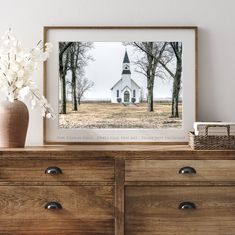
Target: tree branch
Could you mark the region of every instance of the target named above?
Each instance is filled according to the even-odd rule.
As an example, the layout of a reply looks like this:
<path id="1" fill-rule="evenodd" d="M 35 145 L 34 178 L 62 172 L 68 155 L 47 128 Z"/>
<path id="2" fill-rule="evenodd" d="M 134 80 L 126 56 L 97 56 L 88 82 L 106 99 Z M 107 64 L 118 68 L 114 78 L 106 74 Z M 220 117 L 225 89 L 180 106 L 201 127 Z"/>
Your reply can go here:
<path id="1" fill-rule="evenodd" d="M 63 49 L 59 52 L 59 56 L 62 57 L 64 52 L 74 43 L 72 42 L 70 42 L 66 44 Z"/>
<path id="2" fill-rule="evenodd" d="M 180 56 L 178 52 L 174 43 L 172 42 L 170 42 L 170 44 L 177 58 L 178 61 L 180 58 Z"/>
<path id="3" fill-rule="evenodd" d="M 170 74 L 170 76 L 174 78 L 175 76 L 170 70 L 163 62 L 159 60 L 159 62 L 164 69 Z"/>

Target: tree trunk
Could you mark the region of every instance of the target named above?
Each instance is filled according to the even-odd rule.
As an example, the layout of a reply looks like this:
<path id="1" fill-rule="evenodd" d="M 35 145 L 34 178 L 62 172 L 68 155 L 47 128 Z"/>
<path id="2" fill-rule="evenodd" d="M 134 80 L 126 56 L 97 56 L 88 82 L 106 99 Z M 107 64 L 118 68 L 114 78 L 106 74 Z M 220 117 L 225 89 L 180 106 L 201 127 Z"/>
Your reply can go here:
<path id="1" fill-rule="evenodd" d="M 65 80 L 64 71 L 63 62 L 63 58 L 60 54 L 59 59 L 59 66 L 60 80 L 61 88 L 60 86 L 61 92 L 61 102 L 60 113 L 62 114 L 66 114 L 66 104 L 65 106 L 63 102 L 64 100 L 64 93 L 66 96 L 65 91 L 65 86 L 64 84 Z"/>
<path id="2" fill-rule="evenodd" d="M 179 103 L 179 97 L 181 81 L 182 67 L 182 60 L 180 59 L 178 60 L 177 61 L 177 65 L 176 72 L 173 84 L 173 88 L 172 101 L 172 110 L 171 117 L 176 118 L 174 117 L 179 117 L 179 113 L 178 109 Z"/>
<path id="3" fill-rule="evenodd" d="M 76 73 L 74 68 L 73 67 L 72 74 L 72 109 L 73 111 L 77 111 L 78 110 L 77 107 L 77 102 L 76 87 Z"/>
<path id="4" fill-rule="evenodd" d="M 61 104 L 60 113 L 62 114 L 66 114 L 66 81 L 65 77 L 64 68 L 63 64 L 62 57 L 59 57 L 59 68 L 60 76 L 61 92 Z"/>
<path id="5" fill-rule="evenodd" d="M 156 68 L 151 68 L 151 72 L 147 75 L 147 85 L 148 95 L 147 99 L 148 103 L 148 109 L 147 107 L 148 112 L 152 112 L 154 111 L 153 104 L 154 103 L 153 98 L 154 98 L 153 96 L 154 82 L 155 76 L 155 72 Z"/>
<path id="6" fill-rule="evenodd" d="M 79 96 L 77 100 L 78 105 L 82 104 L 81 103 L 81 100 Z"/>
<path id="7" fill-rule="evenodd" d="M 77 103 L 76 86 L 76 70 L 77 62 L 75 54 L 76 54 L 76 48 L 72 48 L 74 49 L 70 52 L 70 68 L 72 75 L 71 83 L 72 93 L 71 92 L 72 100 L 72 111 L 77 111 Z"/>
<path id="8" fill-rule="evenodd" d="M 151 86 L 149 89 L 148 87 L 148 98 L 147 96 L 148 102 L 148 112 L 153 112 L 154 111 L 153 106 L 153 90 Z"/>
<path id="9" fill-rule="evenodd" d="M 148 112 L 152 112 L 154 111 L 153 104 L 153 93 L 154 83 L 155 75 L 157 64 L 157 62 L 152 55 L 147 54 L 147 58 L 148 62 L 147 70 L 146 75 L 147 73 L 147 80 L 148 98 L 148 109 L 147 107 Z M 152 51 L 153 45 L 152 41 L 147 44 L 147 49 L 148 51 Z"/>
<path id="10" fill-rule="evenodd" d="M 175 89 L 173 92 L 172 101 L 172 112 L 171 116 L 172 118 L 176 118 L 179 117 L 178 106 L 179 90 Z"/>
<path id="11" fill-rule="evenodd" d="M 154 86 L 155 70 L 154 73 L 148 72 L 146 73 L 148 74 L 147 77 L 147 85 L 148 95 L 147 99 L 148 103 L 148 107 L 147 108 L 148 112 L 152 112 L 154 111 L 153 104 L 153 90 Z"/>
<path id="12" fill-rule="evenodd" d="M 66 81 L 65 76 L 66 78 L 68 58 L 66 56 L 66 61 L 64 66 L 63 61 L 63 56 L 65 52 L 65 51 L 74 43 L 70 42 L 60 51 L 59 56 L 59 71 L 60 75 L 61 89 L 61 108 L 60 113 L 62 114 L 66 114 Z"/>
<path id="13" fill-rule="evenodd" d="M 66 81 L 65 76 L 62 76 L 61 79 L 61 109 L 60 113 L 62 114 L 66 114 Z"/>

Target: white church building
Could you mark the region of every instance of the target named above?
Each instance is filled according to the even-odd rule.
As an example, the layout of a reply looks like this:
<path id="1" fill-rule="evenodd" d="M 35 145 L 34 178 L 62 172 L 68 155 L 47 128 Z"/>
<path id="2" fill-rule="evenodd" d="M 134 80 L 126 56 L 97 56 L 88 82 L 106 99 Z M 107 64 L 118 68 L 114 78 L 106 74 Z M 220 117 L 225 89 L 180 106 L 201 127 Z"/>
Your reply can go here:
<path id="1" fill-rule="evenodd" d="M 127 51 L 126 51 L 124 56 L 123 63 L 121 79 L 118 81 L 116 83 L 111 89 L 111 102 L 114 103 L 122 103 L 126 104 L 131 103 L 140 103 L 141 89 L 137 83 L 131 78 L 130 63 L 130 62 Z"/>

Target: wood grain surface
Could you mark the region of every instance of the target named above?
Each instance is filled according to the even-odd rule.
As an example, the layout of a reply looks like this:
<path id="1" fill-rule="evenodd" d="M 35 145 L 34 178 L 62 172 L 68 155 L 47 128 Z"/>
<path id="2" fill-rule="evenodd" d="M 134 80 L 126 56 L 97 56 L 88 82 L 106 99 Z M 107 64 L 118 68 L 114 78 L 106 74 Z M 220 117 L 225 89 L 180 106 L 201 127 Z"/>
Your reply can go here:
<path id="1" fill-rule="evenodd" d="M 192 182 L 193 181 L 235 181 L 235 161 L 231 160 L 126 160 L 125 171 L 125 180 L 128 181 L 188 181 Z M 196 174 L 179 174 L 180 169 L 189 166 L 196 170 Z"/>
<path id="2" fill-rule="evenodd" d="M 30 147 L 19 149 L 0 149 L 0 235 L 8 234 L 15 235 L 106 235 L 218 235 L 234 235 L 235 227 L 235 170 L 235 151 L 193 151 L 188 146 L 180 145 L 90 145 L 78 146 L 56 146 Z M 183 211 L 178 209 L 178 205 L 183 201 L 193 201 L 198 209 Z M 63 210 L 47 211 L 43 206 L 50 201 L 56 201 L 62 204 Z M 62 175 L 45 175 L 45 169 L 50 166 L 58 166 L 62 171 Z M 185 166 L 191 166 L 198 172 L 194 175 L 179 175 L 179 169 Z"/>
<path id="3" fill-rule="evenodd" d="M 24 233 L 28 234 L 59 234 L 57 233 L 69 234 L 73 231 L 80 235 L 86 235 L 90 234 L 94 235 L 101 234 L 114 234 L 114 189 L 110 186 L 69 186 L 52 186 L 40 187 L 26 186 L 28 187 L 21 186 L 13 187 L 5 186 L 0 188 L 0 234 L 3 234 L 7 232 L 12 232 L 12 234 L 20 234 Z M 48 210 L 44 208 L 45 204 L 50 201 L 54 201 L 58 202 L 62 205 L 63 209 L 55 210 Z"/>
<path id="4" fill-rule="evenodd" d="M 114 181 L 114 159 L 103 159 L 93 160 L 85 159 L 81 160 L 75 159 L 53 159 L 53 157 L 49 159 L 42 159 L 38 158 L 34 159 L 5 159 L 2 161 L 0 161 L 0 181 L 10 181 L 17 182 L 22 181 L 33 182 L 37 181 L 42 182 L 79 181 L 110 181 Z M 60 168 L 62 170 L 62 174 L 57 175 L 53 175 L 45 174 L 45 170 L 49 167 L 55 167 L 55 166 Z"/>
<path id="5" fill-rule="evenodd" d="M 30 159 L 40 158 L 45 159 L 51 158 L 56 159 L 56 158 L 69 159 L 85 159 L 102 158 L 100 159 L 109 158 L 114 158 L 137 159 L 159 159 L 163 160 L 168 159 L 168 160 L 173 159 L 177 160 L 184 159 L 184 160 L 213 159 L 223 160 L 226 159 L 235 160 L 235 150 L 223 150 L 209 151 L 205 150 L 197 151 L 192 150 L 189 146 L 185 145 L 81 145 L 77 146 L 40 146 L 36 147 L 16 148 L 0 148 L 0 158 L 11 158 L 15 159 L 19 158 Z"/>
<path id="6" fill-rule="evenodd" d="M 235 227 L 234 217 L 235 215 L 235 187 L 151 187 L 132 187 L 128 186 L 125 191 L 125 235 L 234 235 Z M 187 201 L 193 202 L 197 207 L 196 209 L 180 210 L 178 207 L 180 203 Z"/>
<path id="7" fill-rule="evenodd" d="M 125 175 L 125 163 L 124 159 L 118 159 L 116 160 L 115 169 L 115 213 L 115 235 L 123 235 L 124 233 L 124 215 L 125 217 L 124 208 L 124 185 Z"/>

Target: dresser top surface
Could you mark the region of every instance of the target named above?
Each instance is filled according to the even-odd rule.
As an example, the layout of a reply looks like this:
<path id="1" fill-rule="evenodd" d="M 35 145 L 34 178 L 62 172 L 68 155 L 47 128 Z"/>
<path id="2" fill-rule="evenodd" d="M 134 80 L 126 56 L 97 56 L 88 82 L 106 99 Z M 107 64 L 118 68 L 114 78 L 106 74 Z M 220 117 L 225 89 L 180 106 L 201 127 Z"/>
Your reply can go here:
<path id="1" fill-rule="evenodd" d="M 164 144 L 160 145 L 161 144 L 146 144 L 140 144 L 138 145 L 134 144 L 130 145 L 124 144 L 108 145 L 110 144 L 103 145 L 99 144 L 95 145 L 84 144 L 86 145 L 54 145 L 34 146 L 30 146 L 23 148 L 0 148 L 0 153 L 9 152 L 82 152 L 86 151 L 99 152 L 185 152 L 189 153 L 192 152 L 212 152 L 212 150 L 207 150 L 197 151 L 193 150 L 187 145 L 175 145 L 167 144 L 169 145 Z M 213 150 L 213 152 L 235 152 L 235 150 Z"/>

